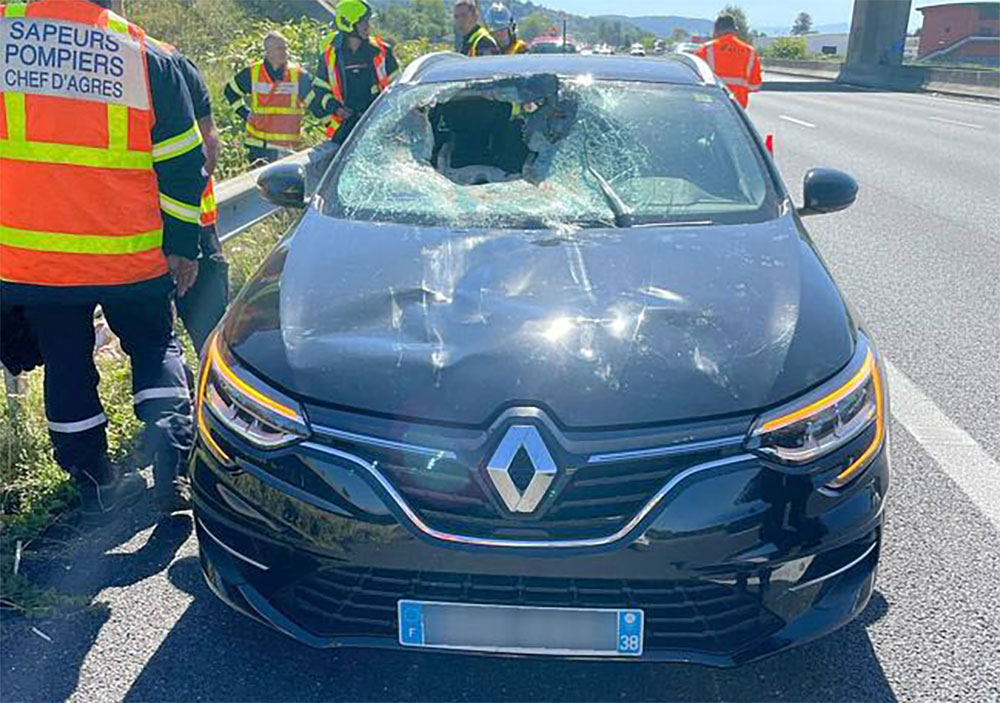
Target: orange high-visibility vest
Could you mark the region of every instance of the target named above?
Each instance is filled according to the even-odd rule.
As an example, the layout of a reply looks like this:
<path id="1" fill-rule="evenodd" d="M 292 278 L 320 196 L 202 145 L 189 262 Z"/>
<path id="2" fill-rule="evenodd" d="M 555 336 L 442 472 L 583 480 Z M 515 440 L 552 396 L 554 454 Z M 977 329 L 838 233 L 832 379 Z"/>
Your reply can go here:
<path id="1" fill-rule="evenodd" d="M 115 14 L 83 0 L 41 0 L 30 5 L 16 4 L 0 6 L 0 18 L 5 43 L 0 62 L 0 281 L 60 287 L 125 285 L 153 279 L 167 274 L 158 181 L 152 165 L 199 135 L 182 135 L 154 148 L 150 134 L 154 119 L 146 61 L 145 32 Z M 92 72 L 80 71 L 71 53 L 86 46 Z M 69 52 L 69 59 L 38 64 L 37 56 L 64 57 Z"/>
<path id="2" fill-rule="evenodd" d="M 330 90 L 334 98 L 340 105 L 344 105 L 344 96 L 342 83 L 337 66 L 338 60 L 335 48 L 338 34 L 334 34 L 331 38 L 324 53 L 328 74 Z M 377 51 L 373 61 L 377 89 L 380 93 L 387 89 L 391 83 L 386 67 L 388 48 L 381 37 L 371 37 L 370 42 Z M 333 140 L 342 125 L 342 120 L 334 113 L 326 119 L 326 137 Z"/>
<path id="3" fill-rule="evenodd" d="M 296 64 L 288 64 L 280 80 L 274 81 L 267 71 L 263 60 L 251 66 L 251 98 L 250 115 L 246 124 L 246 144 L 250 146 L 268 147 L 297 148 L 300 143 L 305 104 L 299 97 L 299 80 L 302 69 Z"/>
<path id="4" fill-rule="evenodd" d="M 744 109 L 749 104 L 749 93 L 759 91 L 762 82 L 760 60 L 754 48 L 741 40 L 734 34 L 730 33 L 717 38 L 701 46 L 695 54 L 705 60 L 714 73 L 730 90 Z"/>
<path id="5" fill-rule="evenodd" d="M 215 185 L 214 178 L 210 177 L 202 196 L 200 210 L 200 225 L 203 227 L 210 227 L 216 225 L 218 221 L 218 207 L 215 192 Z"/>

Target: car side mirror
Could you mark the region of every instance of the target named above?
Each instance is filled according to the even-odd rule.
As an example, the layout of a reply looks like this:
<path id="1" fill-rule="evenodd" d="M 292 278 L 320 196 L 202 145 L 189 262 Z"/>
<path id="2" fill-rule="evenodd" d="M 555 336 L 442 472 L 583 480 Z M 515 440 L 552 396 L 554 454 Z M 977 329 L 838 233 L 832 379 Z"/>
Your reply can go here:
<path id="1" fill-rule="evenodd" d="M 300 164 L 276 164 L 265 169 L 258 178 L 257 185 L 262 196 L 271 203 L 284 207 L 295 208 L 303 208 L 305 204 L 305 170 Z"/>
<path id="2" fill-rule="evenodd" d="M 805 174 L 803 187 L 804 203 L 798 210 L 798 215 L 803 216 L 831 213 L 845 209 L 855 202 L 858 192 L 858 184 L 850 175 L 838 170 L 827 168 L 812 168 Z"/>

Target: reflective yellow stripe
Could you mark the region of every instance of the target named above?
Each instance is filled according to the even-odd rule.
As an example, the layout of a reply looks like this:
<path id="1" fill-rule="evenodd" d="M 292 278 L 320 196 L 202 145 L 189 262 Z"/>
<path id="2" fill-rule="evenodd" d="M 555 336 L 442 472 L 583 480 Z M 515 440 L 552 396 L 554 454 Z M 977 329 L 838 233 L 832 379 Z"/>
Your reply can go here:
<path id="1" fill-rule="evenodd" d="M 129 34 L 129 26 L 127 20 L 110 11 L 107 11 L 108 23 L 108 28 L 113 31 L 123 34 Z"/>
<path id="2" fill-rule="evenodd" d="M 241 88 L 238 84 L 235 77 L 227 84 L 235 93 L 241 97 L 245 97 L 246 94 Z"/>
<path id="3" fill-rule="evenodd" d="M 25 94 L 21 93 L 3 93 L 4 99 L 8 136 L 11 141 L 24 142 L 26 138 L 26 119 Z"/>
<path id="4" fill-rule="evenodd" d="M 40 142 L 0 140 L 0 158 L 23 161 L 96 167 L 97 168 L 147 170 L 153 167 L 153 158 L 151 153 L 142 151 L 111 151 L 101 148 Z M 12 94 L 5 94 L 6 101 Z"/>
<path id="5" fill-rule="evenodd" d="M 109 150 L 120 151 L 128 151 L 128 106 L 108 104 L 107 108 L 108 114 L 108 127 L 109 137 L 108 146 Z"/>
<path id="6" fill-rule="evenodd" d="M 302 108 L 294 107 L 257 107 L 253 110 L 254 114 L 263 115 L 271 114 L 280 115 L 300 115 L 304 114 L 304 110 Z"/>
<path id="7" fill-rule="evenodd" d="M 200 147 L 203 142 L 201 134 L 196 125 L 193 125 L 190 129 L 181 134 L 154 145 L 152 151 L 152 160 L 157 163 L 183 155 L 196 148 Z"/>
<path id="8" fill-rule="evenodd" d="M 25 98 L 24 93 L 4 93 L 5 113 L 7 126 L 8 138 L 15 141 L 24 141 L 26 125 Z M 20 18 L 26 16 L 27 4 L 19 3 L 2 6 L 2 16 L 8 18 Z"/>
<path id="9" fill-rule="evenodd" d="M 44 251 L 77 254 L 131 254 L 161 248 L 163 240 L 163 229 L 131 235 L 113 236 L 43 232 L 0 226 L 0 244 L 37 251 Z"/>
<path id="10" fill-rule="evenodd" d="M 200 205 L 196 206 L 184 203 L 161 192 L 159 194 L 160 207 L 166 213 L 182 221 L 196 224 L 200 222 L 200 216 L 201 212 Z"/>
<path id="11" fill-rule="evenodd" d="M 478 51 L 479 43 L 484 39 L 491 36 L 488 31 L 484 27 L 480 26 L 475 33 L 470 39 L 470 47 L 471 51 L 470 56 L 474 57 L 478 56 Z"/>
<path id="12" fill-rule="evenodd" d="M 286 141 L 297 141 L 301 138 L 298 132 L 292 134 L 264 132 L 255 128 L 248 123 L 247 126 L 247 131 L 248 135 L 267 141 L 275 141 L 279 140 Z"/>
<path id="13" fill-rule="evenodd" d="M 261 75 L 265 71 L 264 66 L 262 61 L 252 66 L 251 71 L 251 90 L 250 94 L 251 104 L 251 111 L 256 112 L 259 106 L 259 94 L 256 89 L 258 83 Z"/>

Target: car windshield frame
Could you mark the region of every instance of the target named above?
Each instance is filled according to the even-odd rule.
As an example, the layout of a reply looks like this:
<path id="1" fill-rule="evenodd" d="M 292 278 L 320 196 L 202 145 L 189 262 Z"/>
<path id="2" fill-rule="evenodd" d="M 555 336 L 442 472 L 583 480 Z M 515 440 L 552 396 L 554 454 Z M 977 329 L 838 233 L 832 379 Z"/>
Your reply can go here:
<path id="1" fill-rule="evenodd" d="M 621 226 L 619 214 L 612 205 L 607 212 L 607 222 L 600 224 L 569 223 L 564 227 L 541 221 L 528 221 L 512 226 L 499 222 L 486 225 L 473 224 L 463 226 L 442 222 L 421 222 L 382 216 L 384 209 L 354 209 L 349 215 L 340 204 L 337 194 L 341 179 L 362 142 L 366 129 L 387 110 L 393 109 L 392 102 L 402 99 L 411 91 L 431 85 L 443 90 L 506 80 L 526 80 L 537 74 L 525 73 L 488 77 L 472 80 L 447 80 L 428 82 L 398 83 L 380 96 L 340 149 L 317 189 L 317 206 L 324 215 L 338 219 L 405 226 L 470 230 L 491 229 L 549 231 L 568 229 L 574 230 L 605 229 Z M 709 220 L 683 218 L 635 217 L 628 226 L 647 227 L 693 225 L 731 225 L 752 224 L 774 220 L 787 213 L 790 196 L 768 153 L 759 134 L 748 117 L 720 86 L 681 83 L 632 77 L 626 79 L 609 76 L 596 77 L 586 74 L 560 74 L 556 76 L 560 83 L 585 80 L 590 84 L 614 84 L 624 86 L 659 87 L 665 90 L 680 90 L 710 94 L 732 112 L 733 121 L 752 156 L 764 193 L 759 207 L 752 211 L 742 211 Z"/>

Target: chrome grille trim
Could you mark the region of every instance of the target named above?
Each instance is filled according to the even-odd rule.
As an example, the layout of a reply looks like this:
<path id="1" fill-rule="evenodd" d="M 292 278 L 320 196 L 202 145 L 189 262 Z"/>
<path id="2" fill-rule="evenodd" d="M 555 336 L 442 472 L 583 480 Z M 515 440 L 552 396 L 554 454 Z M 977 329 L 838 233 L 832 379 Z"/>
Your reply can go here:
<path id="1" fill-rule="evenodd" d="M 446 542 L 476 546 L 518 548 L 589 548 L 605 546 L 621 540 L 636 528 L 657 506 L 662 500 L 682 482 L 695 474 L 754 459 L 754 455 L 742 454 L 689 467 L 668 481 L 647 503 L 638 513 L 616 532 L 605 537 L 573 540 L 512 540 L 472 537 L 449 533 L 435 529 L 426 524 L 374 465 L 358 456 L 313 442 L 305 442 L 299 446 L 305 449 L 346 460 L 367 471 L 379 484 L 416 528 L 432 538 Z"/>
<path id="2" fill-rule="evenodd" d="M 598 464 L 632 460 L 639 460 L 694 452 L 740 445 L 744 442 L 745 437 L 741 435 L 729 437 L 642 449 L 611 453 L 591 455 L 588 459 L 587 464 Z"/>
<path id="3" fill-rule="evenodd" d="M 440 449 L 379 438 L 322 426 L 314 425 L 310 428 L 320 436 L 347 441 L 370 446 L 407 452 L 444 459 L 457 459 L 457 455 L 453 451 Z"/>

